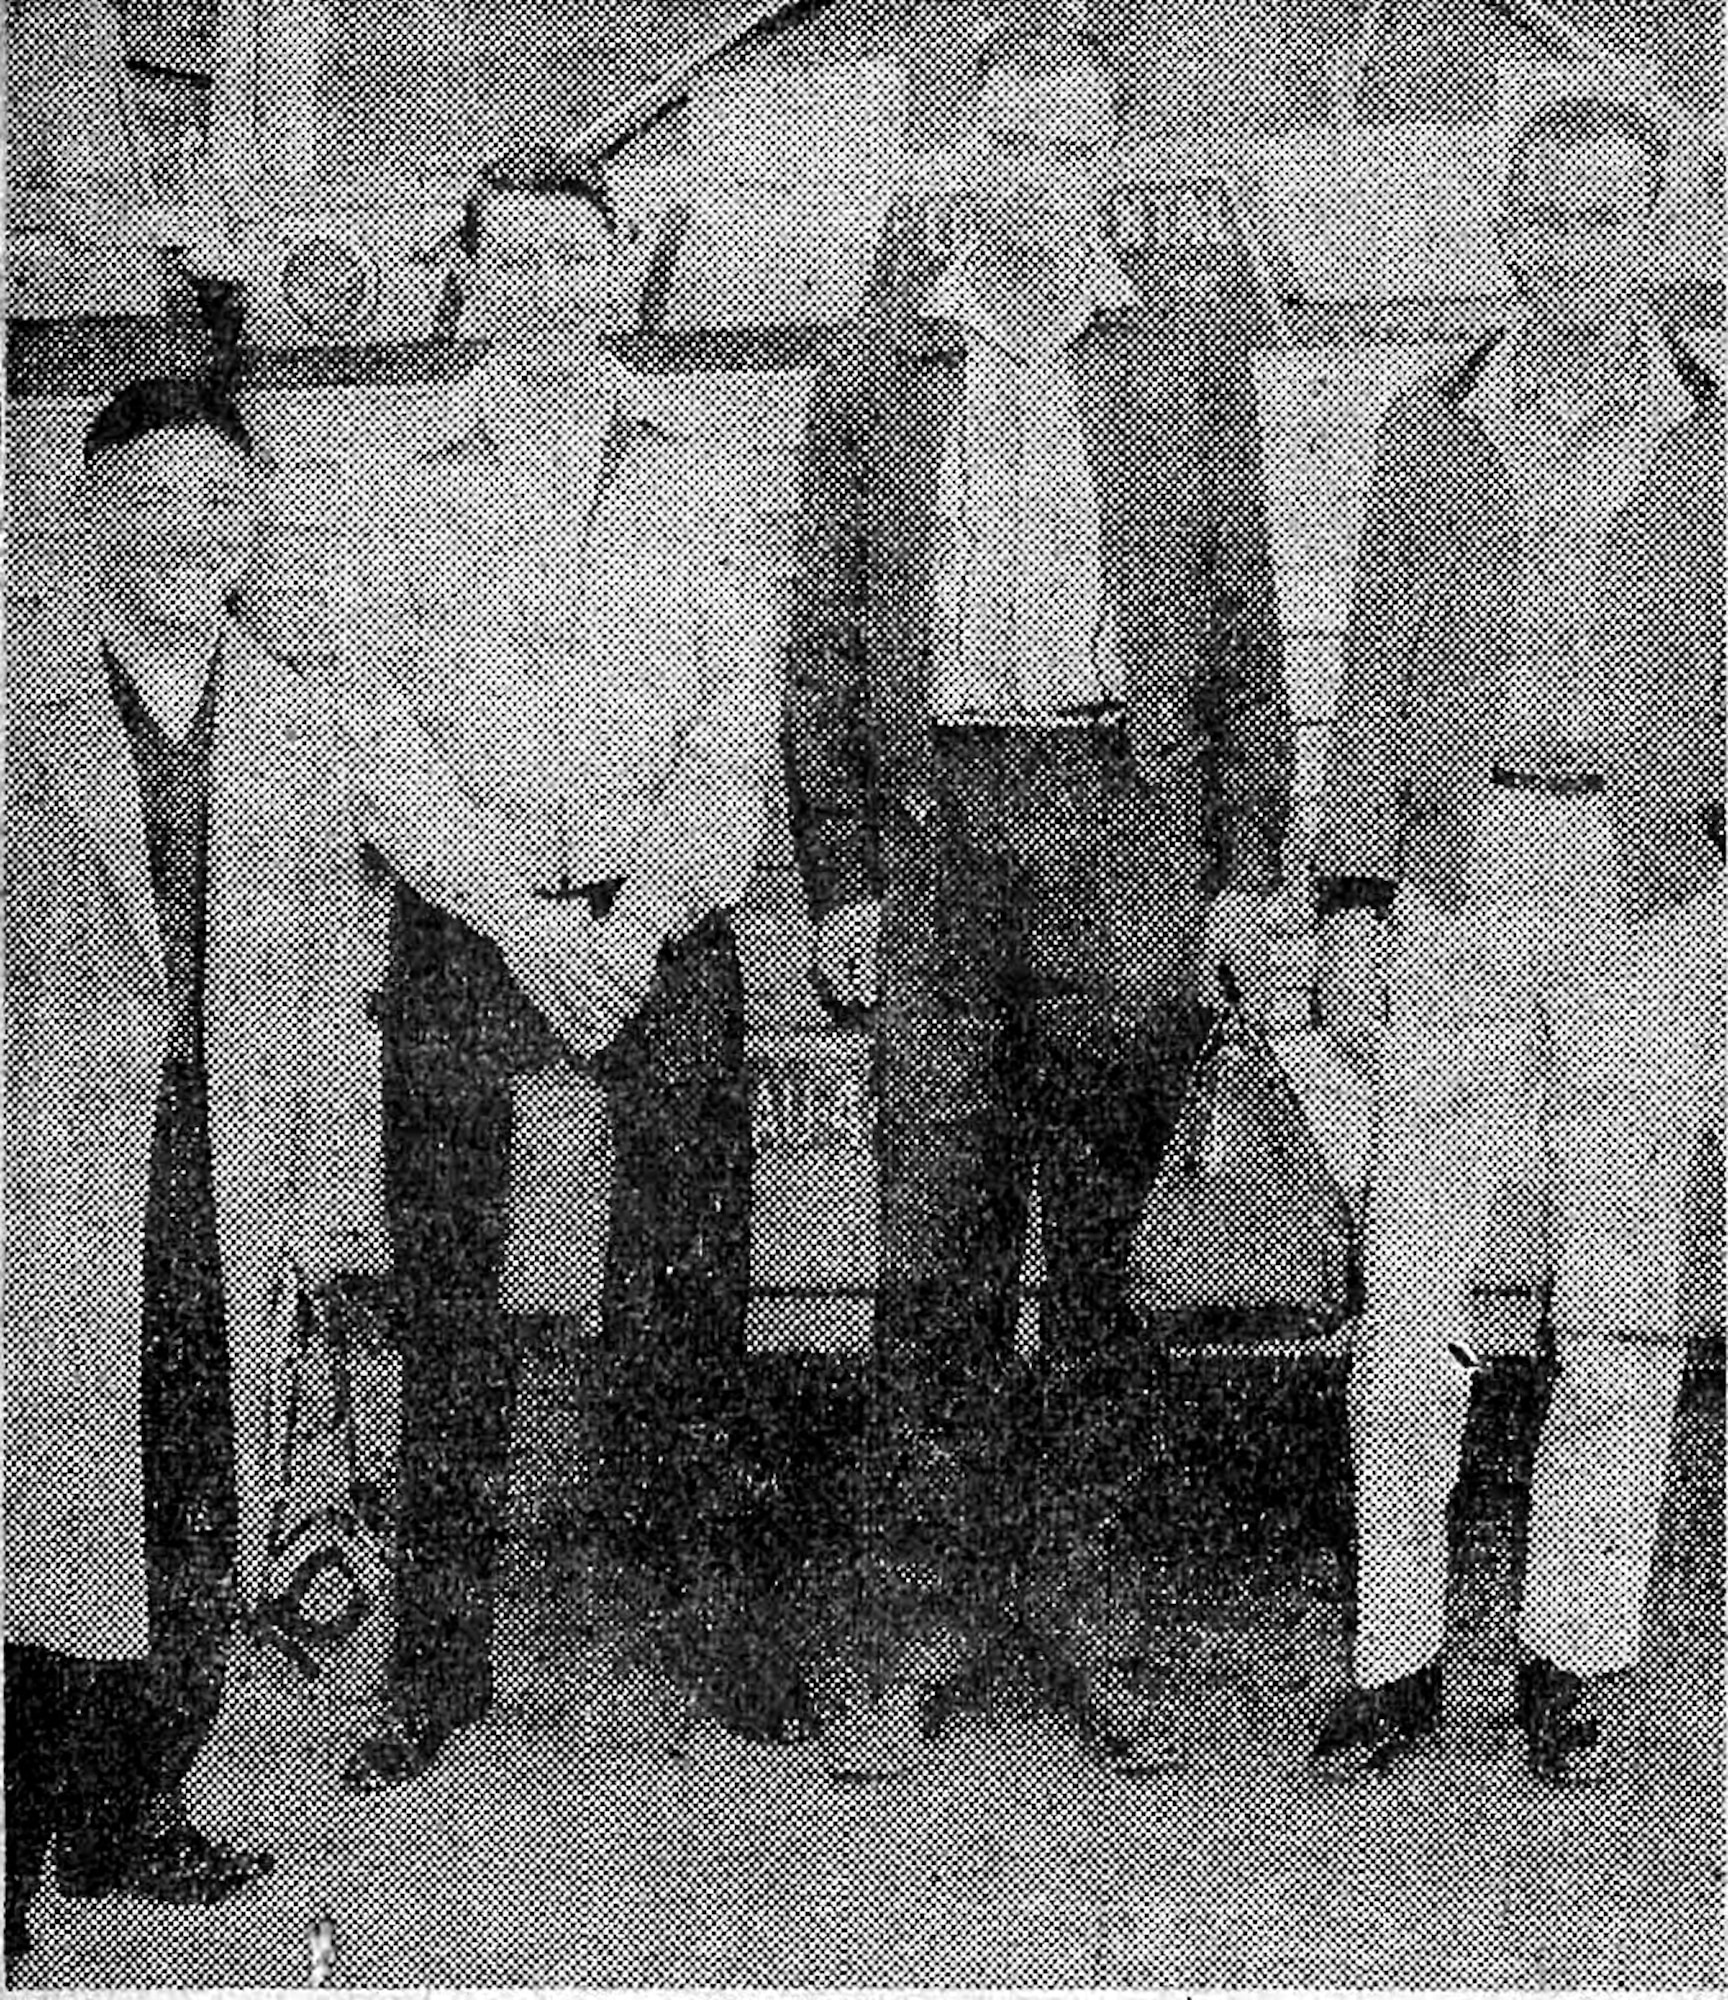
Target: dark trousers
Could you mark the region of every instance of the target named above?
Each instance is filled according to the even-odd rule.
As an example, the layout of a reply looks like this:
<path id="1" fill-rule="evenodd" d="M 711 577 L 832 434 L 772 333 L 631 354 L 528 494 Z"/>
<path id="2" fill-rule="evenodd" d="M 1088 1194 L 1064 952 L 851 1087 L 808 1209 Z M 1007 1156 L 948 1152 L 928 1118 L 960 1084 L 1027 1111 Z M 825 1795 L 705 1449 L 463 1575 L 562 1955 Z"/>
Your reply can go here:
<path id="1" fill-rule="evenodd" d="M 395 1685 L 404 1701 L 453 1726 L 477 1719 L 491 1702 L 495 1585 L 505 1523 L 511 1428 L 519 1376 L 519 1331 L 500 1307 L 499 1281 L 508 1228 L 512 1077 L 566 1062 L 567 1052 L 485 939 L 403 886 L 397 892 L 385 1017 L 387 1178 L 396 1273 L 396 1316 L 404 1352 Z M 599 1064 L 614 1123 L 614 1178 L 604 1276 L 597 1423 L 599 1511 L 611 1545 L 665 1601 L 681 1601 L 697 1582 L 741 1364 L 748 1265 L 749 1107 L 743 1077 L 743 990 L 729 921 L 718 915 L 662 951 L 654 989 Z"/>
<path id="2" fill-rule="evenodd" d="M 99 1868 L 125 1855 L 153 1814 L 174 1815 L 179 1787 L 207 1738 L 219 1710 L 233 1610 L 236 1516 L 231 1386 L 210 1168 L 206 1087 L 199 1064 L 168 1064 L 158 1098 L 147 1209 L 144 1275 L 142 1448 L 151 1649 L 143 1661 L 92 1662 L 33 1644 L 5 1646 L 5 1802 L 8 1900 L 28 1899 L 53 1838 L 74 1861 Z"/>
<path id="3" fill-rule="evenodd" d="M 923 826 L 895 819 L 883 830 L 886 869 L 880 1041 L 884 1262 L 864 1478 L 866 1629 L 881 1661 L 949 1653 L 956 1625 L 965 1645 L 1029 1608 L 1038 1624 L 1122 1627 L 1138 1606 L 1135 1520 L 1157 1452 L 1158 1368 L 1124 1303 L 1129 1243 L 1203 1027 L 1194 998 L 1205 856 L 1193 773 L 1155 787 L 1134 770 L 1116 729 L 1091 726 L 1053 731 L 937 730 L 935 806 Z M 1037 1168 L 1045 1277 L 1037 1364 L 1025 1369 L 1013 1360 L 1018 1285 L 1033 1170 Z"/>

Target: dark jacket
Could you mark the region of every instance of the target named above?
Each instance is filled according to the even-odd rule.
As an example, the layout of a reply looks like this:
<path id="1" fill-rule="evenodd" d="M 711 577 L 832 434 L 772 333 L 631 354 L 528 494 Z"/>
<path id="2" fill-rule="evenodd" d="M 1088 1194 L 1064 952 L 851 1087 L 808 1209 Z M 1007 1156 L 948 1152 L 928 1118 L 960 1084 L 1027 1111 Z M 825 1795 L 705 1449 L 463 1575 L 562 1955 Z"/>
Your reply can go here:
<path id="1" fill-rule="evenodd" d="M 1175 298 L 1097 317 L 1070 352 L 1099 504 L 1101 569 L 1121 648 L 1130 746 L 1141 774 L 1205 819 L 1212 889 L 1277 887 L 1294 758 L 1268 539 L 1257 419 L 1247 356 L 1206 306 Z M 881 832 L 893 813 L 923 819 L 930 801 L 933 568 L 942 446 L 963 402 L 965 349 L 960 327 L 891 305 L 843 334 L 814 388 L 803 457 L 786 713 L 786 743 L 795 841 L 813 915 L 882 892 Z"/>
<path id="2" fill-rule="evenodd" d="M 1314 863 L 1322 903 L 1384 903 L 1403 882 L 1450 906 L 1464 899 L 1473 831 L 1490 779 L 1511 650 L 1519 544 L 1515 493 L 1499 455 L 1464 400 L 1496 337 L 1434 370 L 1394 401 L 1381 423 L 1360 540 Z M 1641 482 L 1608 531 L 1594 653 L 1616 673 L 1627 729 L 1605 775 L 1627 911 L 1634 916 L 1694 894 L 1718 868 L 1723 780 L 1723 405 L 1716 382 L 1675 343 L 1675 363 L 1694 400 L 1692 413 L 1663 435 Z"/>

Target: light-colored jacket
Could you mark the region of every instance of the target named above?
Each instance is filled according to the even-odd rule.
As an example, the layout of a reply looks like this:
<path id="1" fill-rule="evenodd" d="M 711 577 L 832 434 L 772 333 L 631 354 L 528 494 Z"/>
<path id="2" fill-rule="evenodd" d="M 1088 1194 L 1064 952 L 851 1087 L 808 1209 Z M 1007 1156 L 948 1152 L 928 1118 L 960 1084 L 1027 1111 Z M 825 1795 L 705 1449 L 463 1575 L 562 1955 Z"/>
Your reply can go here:
<path id="1" fill-rule="evenodd" d="M 93 625 L 79 611 L 59 607 L 14 623 L 8 657 L 5 874 L 5 1636 L 96 1659 L 139 1658 L 149 1641 L 140 1414 L 144 1229 L 154 1115 L 170 1020 L 135 761 L 111 696 Z M 275 1465 L 271 1412 L 285 1316 L 271 1309 L 289 1255 L 318 1271 L 380 1268 L 377 1056 L 363 1013 L 356 843 L 329 721 L 314 685 L 231 626 L 224 635 L 212 756 L 205 1023 L 215 1197 L 234 1391 L 242 1601 L 258 1591 Z"/>

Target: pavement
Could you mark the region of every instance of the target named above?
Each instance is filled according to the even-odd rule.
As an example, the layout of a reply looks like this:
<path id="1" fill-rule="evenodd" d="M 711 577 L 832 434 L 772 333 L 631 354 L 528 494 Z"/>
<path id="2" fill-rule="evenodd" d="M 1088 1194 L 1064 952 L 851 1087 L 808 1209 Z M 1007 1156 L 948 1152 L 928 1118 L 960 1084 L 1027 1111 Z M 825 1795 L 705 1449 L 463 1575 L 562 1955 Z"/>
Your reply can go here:
<path id="1" fill-rule="evenodd" d="M 1719 1373 L 1692 1383 L 1679 1421 L 1642 1663 L 1616 1694 L 1626 1770 L 1606 1791 L 1558 1795 L 1524 1772 L 1509 1715 L 1523 1431 L 1516 1395 L 1480 1416 L 1459 1511 L 1445 1728 L 1433 1750 L 1394 1775 L 1346 1789 L 1316 1787 L 1302 1769 L 1313 1717 L 1343 1676 L 1337 1561 L 1310 1517 L 1280 1505 L 1279 1481 L 1328 1444 L 1307 1414 L 1245 1484 L 1194 1471 L 1189 1529 L 1199 1538 L 1169 1622 L 1182 1756 L 1166 1775 L 1122 1780 L 1085 1762 L 1068 1722 L 1009 1690 L 992 1713 L 963 1717 L 912 1777 L 876 1788 L 831 1789 L 817 1744 L 750 1744 L 704 1722 L 678 1756 L 667 1755 L 663 1687 L 615 1664 L 551 1516 L 525 1520 L 505 1608 L 498 1707 L 416 1784 L 373 1800 L 346 1799 L 334 1774 L 376 1687 L 378 1631 L 320 1681 L 306 1682 L 272 1654 L 237 1660 L 222 1720 L 190 1787 L 203 1822 L 276 1849 L 276 1872 L 245 1897 L 209 1912 L 39 1898 L 36 1949 L 18 1970 L 43 1988 L 311 1985 L 315 1930 L 326 1924 L 335 1949 L 322 1978 L 330 1986 L 1341 1986 L 1699 1989 L 1723 1987 L 1722 1385 Z"/>

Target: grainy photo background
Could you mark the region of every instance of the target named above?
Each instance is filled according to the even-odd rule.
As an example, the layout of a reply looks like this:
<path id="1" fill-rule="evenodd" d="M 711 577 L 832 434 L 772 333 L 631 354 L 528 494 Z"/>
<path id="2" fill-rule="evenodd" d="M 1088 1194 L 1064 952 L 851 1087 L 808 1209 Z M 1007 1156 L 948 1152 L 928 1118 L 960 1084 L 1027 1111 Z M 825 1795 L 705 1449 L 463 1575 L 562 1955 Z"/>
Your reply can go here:
<path id="1" fill-rule="evenodd" d="M 1437 1745 L 1364 1786 L 1319 1787 L 1306 1769 L 1317 1718 L 1345 1683 L 1352 1565 L 1346 1338 L 1264 1340 L 1186 1322 L 1161 1363 L 1136 1551 L 1168 1757 L 1133 1777 L 1094 1759 L 1029 1646 L 1003 1648 L 914 1771 L 876 1786 L 828 1781 L 820 1681 L 851 1549 L 877 1231 L 869 1044 L 818 1005 L 786 798 L 776 777 L 759 854 L 736 912 L 752 1162 L 746 1357 L 726 1365 L 724 1477 L 688 1490 L 707 1580 L 666 1620 L 606 1516 L 618 1409 L 653 1431 L 654 1383 L 621 1393 L 602 1339 L 598 1216 L 537 1188 L 536 1228 L 587 1246 L 581 1258 L 530 1245 L 553 1275 L 508 1321 L 507 1463 L 488 1712 L 412 1784 L 357 1798 L 338 1777 L 377 1712 L 392 1642 L 387 1602 L 310 1678 L 271 1646 L 236 1640 L 216 1725 L 186 1784 L 193 1820 L 277 1857 L 261 1885 L 213 1910 L 64 1896 L 49 1872 L 10 1983 L 38 1986 L 1293 1986 L 1719 1989 L 1723 1976 L 1721 1163 L 1718 1138 L 1702 1147 L 1688 1198 L 1687 1372 L 1676 1414 L 1640 1660 L 1610 1701 L 1624 1769 L 1606 1790 L 1548 1790 L 1526 1772 L 1511 1683 L 1532 1456 L 1549 1385 L 1538 1164 L 1499 1197 L 1472 1309 L 1481 1360 L 1452 1517 L 1445 1718 Z M 641 547 L 673 539 L 728 576 L 768 657 L 783 656 L 792 593 L 798 457 L 813 374 L 833 334 L 895 260 L 940 256 L 970 60 L 991 0 L 831 0 L 656 98 L 655 84 L 744 11 L 712 0 L 597 6 L 353 0 L 258 9 L 247 75 L 223 67 L 238 9 L 194 0 L 9 0 L 8 624 L 22 632 L 63 583 L 71 474 L 92 408 L 120 380 L 201 365 L 235 284 L 247 303 L 238 397 L 272 466 L 269 530 L 246 599 L 255 628 L 291 652 L 342 642 L 367 615 L 360 529 L 400 504 L 403 470 L 475 352 L 451 233 L 476 167 L 520 146 L 566 143 L 635 99 L 653 108 L 606 169 L 620 217 L 617 347 L 649 407 L 685 440 L 676 505 L 642 515 Z M 1217 290 L 1251 348 L 1296 771 L 1267 1022 L 1341 1181 L 1359 1188 L 1371 1109 L 1312 1036 L 1313 937 L 1304 891 L 1374 429 L 1396 392 L 1508 316 L 1490 225 L 1510 123 L 1581 49 L 1616 50 L 1715 140 L 1675 160 L 1657 276 L 1664 317 L 1708 369 L 1721 368 L 1721 13 L 1701 0 L 1558 0 L 1521 24 L 1482 0 L 1091 0 L 1123 120 L 1117 234 L 1127 266 Z M 361 1469 L 393 1522 L 404 1351 L 376 1285 L 346 1299 Z M 387 986 L 391 886 L 381 864 L 368 874 L 372 988 Z M 1035 1348 L 1042 1259 L 1030 1228 L 1015 1347 Z M 521 580 L 549 555 L 528 529 L 492 545 Z M 344 1059 L 377 1078 L 377 1007 Z M 673 1457 L 713 1446 L 681 1401 Z M 451 1412 L 452 1457 L 479 1422 Z M 237 170 L 235 121 L 258 136 Z"/>

